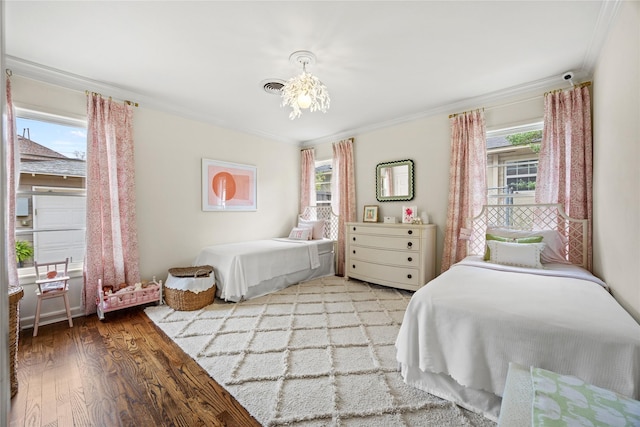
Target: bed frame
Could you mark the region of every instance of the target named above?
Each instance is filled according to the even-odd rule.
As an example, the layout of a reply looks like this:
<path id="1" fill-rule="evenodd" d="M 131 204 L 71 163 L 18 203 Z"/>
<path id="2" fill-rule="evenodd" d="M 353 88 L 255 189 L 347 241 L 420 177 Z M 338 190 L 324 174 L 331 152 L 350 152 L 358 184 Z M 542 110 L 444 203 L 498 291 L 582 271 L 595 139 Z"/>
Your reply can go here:
<path id="1" fill-rule="evenodd" d="M 299 217 L 306 220 L 325 220 L 324 231 L 323 237 L 331 240 L 338 241 L 339 217 L 332 210 L 331 206 L 307 206 Z"/>
<path id="2" fill-rule="evenodd" d="M 339 220 L 339 216 L 334 213 L 331 206 L 308 206 L 304 209 L 303 213 L 299 215 L 299 218 L 307 220 L 314 220 L 325 219 L 323 237 L 334 242 L 333 248 L 334 256 L 334 270 L 338 272 L 338 261 L 337 250 L 338 240 Z"/>
<path id="3" fill-rule="evenodd" d="M 298 218 L 308 220 L 324 220 L 323 240 L 316 240 L 312 242 L 293 242 L 297 243 L 307 243 L 322 247 L 322 252 L 315 255 L 319 257 L 320 265 L 312 268 L 290 271 L 288 265 L 292 260 L 291 256 L 299 254 L 297 248 L 291 253 L 291 242 L 286 243 L 288 247 L 275 248 L 264 242 L 272 240 L 287 240 L 279 238 L 258 240 L 259 244 L 250 241 L 208 246 L 203 248 L 195 260 L 193 265 L 211 265 L 214 269 L 216 280 L 216 295 L 229 301 L 239 301 L 243 299 L 250 299 L 276 291 L 292 284 L 334 274 L 337 260 L 336 251 L 339 226 L 338 219 L 329 206 L 307 207 Z M 275 251 L 280 254 L 287 253 L 277 260 L 278 265 L 264 271 L 250 268 L 260 264 L 266 254 L 274 255 Z M 293 244 L 306 254 L 311 257 L 311 249 L 306 249 L 308 245 Z M 249 270 L 251 270 L 251 279 L 246 278 Z M 276 262 L 273 258 L 270 262 Z M 281 264 L 286 262 L 287 266 Z"/>
<path id="4" fill-rule="evenodd" d="M 560 204 L 503 204 L 501 205 L 484 205 L 479 215 L 467 221 L 467 229 L 461 232 L 461 238 L 468 238 L 467 247 L 468 255 L 480 255 L 484 253 L 486 229 L 496 227 L 517 230 L 538 230 L 557 229 L 566 239 L 566 258 L 571 263 L 588 269 L 588 220 L 571 218 L 564 211 Z"/>
<path id="5" fill-rule="evenodd" d="M 483 255 L 486 243 L 485 235 L 488 228 L 503 228 L 526 231 L 543 230 L 556 230 L 566 237 L 566 259 L 572 264 L 588 269 L 588 237 L 589 229 L 588 220 L 570 218 L 564 211 L 560 204 L 534 204 L 494 205 L 484 205 L 481 211 L 476 217 L 467 219 L 465 228 L 460 230 L 460 239 L 467 240 L 467 255 Z M 421 370 L 418 365 L 400 364 L 403 377 L 408 384 L 454 402 L 461 406 L 473 411 L 483 413 L 487 418 L 497 421 L 502 398 L 490 391 L 462 386 L 448 375 Z M 429 292 L 430 284 L 417 292 Z M 404 318 L 404 322 L 411 322 L 417 320 Z"/>

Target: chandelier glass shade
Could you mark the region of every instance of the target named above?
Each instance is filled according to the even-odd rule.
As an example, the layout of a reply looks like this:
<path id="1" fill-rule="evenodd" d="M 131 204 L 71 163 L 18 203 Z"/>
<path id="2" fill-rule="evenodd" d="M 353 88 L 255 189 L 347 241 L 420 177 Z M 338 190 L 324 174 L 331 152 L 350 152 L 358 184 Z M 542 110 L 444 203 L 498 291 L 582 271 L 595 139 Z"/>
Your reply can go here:
<path id="1" fill-rule="evenodd" d="M 303 69 L 301 74 L 290 79 L 285 83 L 281 91 L 282 107 L 289 106 L 292 110 L 288 116 L 292 120 L 301 116 L 303 109 L 309 109 L 311 112 L 318 111 L 326 112 L 330 104 L 330 98 L 326 87 L 318 78 L 307 71 L 305 66 L 310 62 L 312 57 L 300 54 L 293 59 L 302 65 Z M 309 52 L 305 54 L 314 55 Z M 298 51 L 291 56 L 298 54 Z"/>

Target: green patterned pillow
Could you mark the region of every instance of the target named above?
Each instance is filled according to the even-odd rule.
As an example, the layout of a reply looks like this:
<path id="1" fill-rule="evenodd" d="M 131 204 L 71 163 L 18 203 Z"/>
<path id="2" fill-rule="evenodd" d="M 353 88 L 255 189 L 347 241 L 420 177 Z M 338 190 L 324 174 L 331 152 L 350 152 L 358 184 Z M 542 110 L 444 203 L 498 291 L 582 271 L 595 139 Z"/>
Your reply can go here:
<path id="1" fill-rule="evenodd" d="M 487 233 L 486 236 L 486 241 L 492 240 L 501 242 L 520 243 L 526 244 L 529 243 L 539 243 L 543 241 L 543 236 L 533 236 L 516 238 L 506 237 L 499 236 Z M 489 246 L 485 245 L 484 261 L 488 261 L 490 258 L 490 251 Z"/>
<path id="2" fill-rule="evenodd" d="M 556 427 L 575 426 L 608 427 L 612 426 L 631 427 L 640 425 L 640 402 L 608 390 L 586 383 L 580 379 L 572 376 L 561 375 L 547 370 L 531 367 L 531 374 L 533 389 L 533 407 L 532 411 L 534 427 Z"/>

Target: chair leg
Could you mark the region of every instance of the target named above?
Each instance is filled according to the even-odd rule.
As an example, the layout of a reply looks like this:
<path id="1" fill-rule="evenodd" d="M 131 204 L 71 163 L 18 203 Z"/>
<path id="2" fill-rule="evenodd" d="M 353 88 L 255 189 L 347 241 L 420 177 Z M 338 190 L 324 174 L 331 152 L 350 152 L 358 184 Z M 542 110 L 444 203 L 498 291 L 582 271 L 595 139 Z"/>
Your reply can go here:
<path id="1" fill-rule="evenodd" d="M 66 309 L 67 316 L 69 325 L 71 327 L 73 327 L 73 323 L 71 314 L 69 301 L 68 296 L 66 293 L 63 296 Z"/>
<path id="2" fill-rule="evenodd" d="M 39 320 L 40 320 L 41 304 L 42 300 L 40 296 L 38 296 L 38 300 L 37 303 L 35 316 L 34 325 L 33 337 L 36 337 L 38 332 Z"/>

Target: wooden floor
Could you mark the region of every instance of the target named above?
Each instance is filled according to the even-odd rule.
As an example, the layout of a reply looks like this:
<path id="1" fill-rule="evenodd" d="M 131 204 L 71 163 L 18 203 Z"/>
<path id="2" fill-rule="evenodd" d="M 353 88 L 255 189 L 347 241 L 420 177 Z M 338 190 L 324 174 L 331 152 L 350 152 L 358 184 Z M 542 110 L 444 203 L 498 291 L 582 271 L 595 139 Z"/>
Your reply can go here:
<path id="1" fill-rule="evenodd" d="M 139 306 L 130 309 L 107 313 L 105 321 L 99 321 L 96 315 L 74 319 L 74 327 L 69 329 L 67 321 L 40 327 L 38 337 L 32 337 L 32 329 L 21 331 L 19 341 L 17 377 L 19 384 L 18 394 L 11 399 L 10 426 L 238 426 L 247 427 L 261 425 L 201 368 L 149 320 Z"/>

